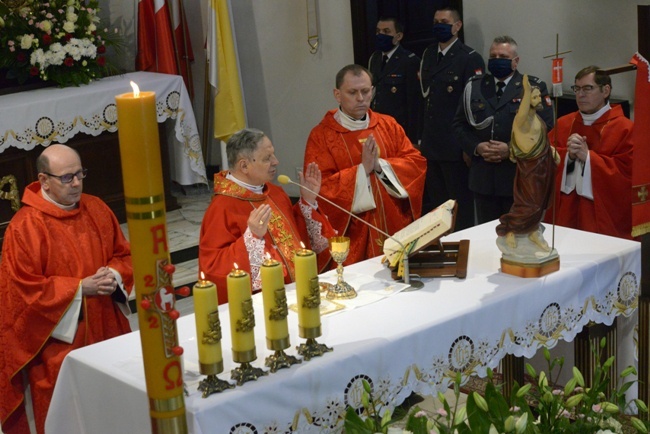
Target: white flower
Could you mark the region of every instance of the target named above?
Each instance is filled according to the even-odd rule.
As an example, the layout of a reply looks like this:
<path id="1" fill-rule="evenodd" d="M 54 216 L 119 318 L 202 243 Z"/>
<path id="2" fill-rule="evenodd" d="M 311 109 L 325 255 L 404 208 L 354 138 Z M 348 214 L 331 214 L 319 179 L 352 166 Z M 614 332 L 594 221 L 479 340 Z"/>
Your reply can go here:
<path id="1" fill-rule="evenodd" d="M 28 35 L 26 34 L 21 37 L 20 41 L 20 45 L 22 49 L 26 50 L 31 48 L 33 40 L 34 40 L 32 35 Z"/>
<path id="2" fill-rule="evenodd" d="M 92 24 L 89 24 L 88 29 L 87 27 L 88 32 L 92 32 L 96 31 L 96 25 L 94 23 L 90 23 Z"/>
<path id="3" fill-rule="evenodd" d="M 63 29 L 68 33 L 73 33 L 75 29 L 75 25 L 74 23 L 70 21 L 66 21 L 63 26 Z"/>
<path id="4" fill-rule="evenodd" d="M 40 23 L 40 26 L 43 31 L 50 33 L 49 32 L 51 31 L 52 25 L 51 21 L 47 20 L 45 20 Z"/>
<path id="5" fill-rule="evenodd" d="M 66 20 L 71 22 L 74 23 L 78 20 L 78 15 L 73 12 L 68 12 L 66 15 Z"/>

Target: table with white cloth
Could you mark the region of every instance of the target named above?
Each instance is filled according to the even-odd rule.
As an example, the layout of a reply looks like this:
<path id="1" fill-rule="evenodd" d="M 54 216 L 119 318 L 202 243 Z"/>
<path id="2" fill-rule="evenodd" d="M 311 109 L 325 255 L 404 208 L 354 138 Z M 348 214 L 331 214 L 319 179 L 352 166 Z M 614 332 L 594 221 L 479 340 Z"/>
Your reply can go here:
<path id="1" fill-rule="evenodd" d="M 159 123 L 173 118 L 175 137 L 171 178 L 182 185 L 206 183 L 206 174 L 196 122 L 188 92 L 181 76 L 146 72 L 134 72 L 98 80 L 84 86 L 59 88 L 52 87 L 0 96 L 0 154 L 11 147 L 29 151 L 39 145 L 46 146 L 52 143 L 65 143 L 79 133 L 97 136 L 104 132 L 116 132 L 118 128 L 115 96 L 123 93 L 132 92 L 130 81 L 134 81 L 142 91 L 154 91 L 156 95 L 157 118 Z"/>
<path id="2" fill-rule="evenodd" d="M 552 347 L 560 340 L 571 341 L 588 322 L 611 324 L 617 318 L 623 322 L 636 310 L 640 280 L 640 243 L 557 226 L 554 243 L 561 257 L 561 270 L 540 278 L 521 278 L 501 273 L 494 221 L 449 235 L 444 241 L 470 239 L 470 246 L 467 278 L 429 278 L 422 290 L 377 297 L 373 303 L 344 309 L 322 316 L 322 336 L 316 340 L 333 348 L 332 352 L 204 399 L 197 388 L 199 373 L 194 316 L 190 315 L 178 319 L 179 342 L 184 349 L 184 372 L 189 394 L 185 399 L 189 431 L 194 434 L 291 432 L 310 433 L 341 432 L 346 406 L 360 407 L 361 379 L 370 381 L 377 399 L 391 406 L 398 405 L 413 391 L 428 394 L 447 388 L 459 371 L 466 380 L 469 375 L 485 376 L 487 368 L 495 368 L 507 354 L 530 357 L 542 346 Z M 150 422 L 139 333 L 135 332 L 69 353 L 62 366 L 46 423 L 47 432 L 83 433 L 150 432 Z M 360 277 L 381 282 L 390 281 L 390 271 L 382 265 L 378 257 L 344 268 L 350 282 Z M 255 296 L 257 361 L 252 364 L 263 368 L 265 358 L 273 353 L 266 348 L 260 294 Z M 222 344 L 225 368 L 220 378 L 230 380 L 230 370 L 237 366 L 231 361 L 228 305 L 219 308 L 223 334 Z M 297 314 L 291 310 L 288 317 L 292 347 L 286 352 L 296 354 L 295 347 L 305 341 L 298 337 Z M 357 288 L 361 297 L 364 291 L 384 292 L 382 285 Z M 290 301 L 295 286 L 287 284 L 287 297 Z"/>

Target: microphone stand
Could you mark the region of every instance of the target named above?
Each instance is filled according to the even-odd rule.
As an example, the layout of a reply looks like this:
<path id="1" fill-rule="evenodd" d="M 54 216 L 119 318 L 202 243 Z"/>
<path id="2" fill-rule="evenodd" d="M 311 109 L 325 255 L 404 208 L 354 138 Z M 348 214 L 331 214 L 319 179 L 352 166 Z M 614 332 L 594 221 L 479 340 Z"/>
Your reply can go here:
<path id="1" fill-rule="evenodd" d="M 401 248 L 403 252 L 402 261 L 403 262 L 404 274 L 402 281 L 406 284 L 410 286 L 404 290 L 409 291 L 418 290 L 424 287 L 424 283 L 418 280 L 411 281 L 408 256 L 406 249 L 402 242 L 370 223 L 364 220 L 356 215 L 324 197 L 318 193 L 299 183 L 295 182 L 285 175 L 278 176 L 278 181 L 283 184 L 290 183 L 298 186 L 314 194 L 319 198 L 373 229 L 383 235 L 395 241 Z"/>

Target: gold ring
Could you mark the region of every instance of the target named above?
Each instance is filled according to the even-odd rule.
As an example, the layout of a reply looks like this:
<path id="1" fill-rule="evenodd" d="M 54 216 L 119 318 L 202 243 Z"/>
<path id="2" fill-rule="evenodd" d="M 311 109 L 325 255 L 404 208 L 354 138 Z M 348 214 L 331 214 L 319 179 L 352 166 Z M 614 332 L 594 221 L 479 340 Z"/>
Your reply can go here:
<path id="1" fill-rule="evenodd" d="M 261 225 L 265 224 L 264 223 L 263 220 L 260 220 L 259 223 Z"/>

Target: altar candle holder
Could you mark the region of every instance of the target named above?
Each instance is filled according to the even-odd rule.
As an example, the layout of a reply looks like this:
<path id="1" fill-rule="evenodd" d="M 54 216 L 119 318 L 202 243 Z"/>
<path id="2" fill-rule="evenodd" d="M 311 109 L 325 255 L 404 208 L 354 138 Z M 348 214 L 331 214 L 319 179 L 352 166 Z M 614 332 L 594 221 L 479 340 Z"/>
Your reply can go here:
<path id="1" fill-rule="evenodd" d="M 297 301 L 299 320 L 299 336 L 308 340 L 297 347 L 298 354 L 308 361 L 312 358 L 320 356 L 327 352 L 331 352 L 333 349 L 317 342 L 316 338 L 321 336 L 320 307 L 320 289 L 317 272 L 316 256 L 313 251 L 305 249 L 304 244 L 302 249 L 297 250 L 294 257 L 295 267 Z"/>
<path id="2" fill-rule="evenodd" d="M 206 398 L 212 394 L 236 387 L 228 382 L 218 378 L 217 374 L 223 372 L 224 368 L 221 347 L 222 332 L 218 309 L 218 298 L 216 284 L 204 279 L 204 275 L 201 271 L 200 279 L 193 288 L 193 299 L 194 303 L 200 373 L 208 376 L 199 382 L 198 390 L 202 392 L 202 397 Z"/>
<path id="3" fill-rule="evenodd" d="M 235 267 L 228 276 L 227 281 L 228 299 L 231 330 L 233 361 L 241 365 L 231 371 L 231 378 L 240 386 L 249 381 L 253 381 L 269 373 L 259 368 L 254 367 L 249 363 L 257 359 L 254 337 L 255 320 L 251 292 L 250 276 L 245 271 L 238 269 L 235 263 Z"/>
<path id="4" fill-rule="evenodd" d="M 287 321 L 288 311 L 283 272 L 281 264 L 277 261 L 272 259 L 268 253 L 262 265 L 261 270 L 262 291 L 264 307 L 264 314 L 266 330 L 266 341 L 268 349 L 275 351 L 274 355 L 268 356 L 265 360 L 265 365 L 273 373 L 282 368 L 288 368 L 294 364 L 301 363 L 302 361 L 293 356 L 287 354 L 283 351 L 290 346 L 290 340 Z"/>

